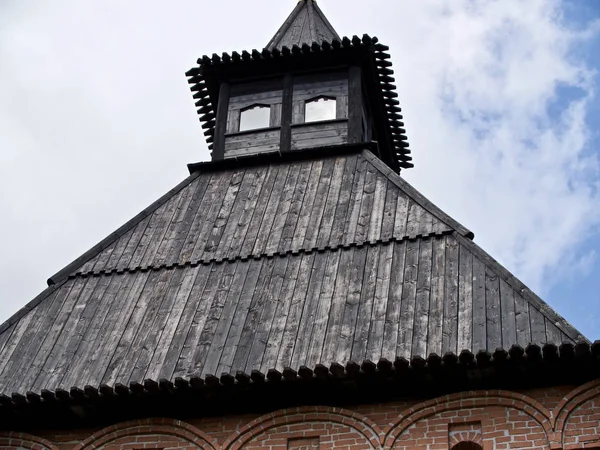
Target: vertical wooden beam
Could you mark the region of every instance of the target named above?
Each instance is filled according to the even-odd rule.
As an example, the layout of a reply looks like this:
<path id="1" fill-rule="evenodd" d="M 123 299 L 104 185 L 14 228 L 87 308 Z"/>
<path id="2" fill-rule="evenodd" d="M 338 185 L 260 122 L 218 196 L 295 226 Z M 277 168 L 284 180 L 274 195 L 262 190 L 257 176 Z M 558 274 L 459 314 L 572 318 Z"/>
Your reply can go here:
<path id="1" fill-rule="evenodd" d="M 362 86 L 362 79 L 361 68 L 357 66 L 352 66 L 349 70 L 349 88 L 348 111 L 349 124 L 348 139 L 348 143 L 358 143 L 363 141 L 362 130 L 363 103 Z"/>
<path id="2" fill-rule="evenodd" d="M 283 82 L 283 93 L 281 119 L 280 152 L 289 152 L 291 149 L 291 129 L 293 105 L 293 74 L 285 74 Z"/>
<path id="3" fill-rule="evenodd" d="M 230 84 L 227 82 L 223 82 L 220 86 L 219 96 L 216 113 L 216 120 L 214 142 L 212 157 L 213 161 L 224 159 L 225 143 L 225 134 L 227 129 L 228 113 L 230 93 Z"/>

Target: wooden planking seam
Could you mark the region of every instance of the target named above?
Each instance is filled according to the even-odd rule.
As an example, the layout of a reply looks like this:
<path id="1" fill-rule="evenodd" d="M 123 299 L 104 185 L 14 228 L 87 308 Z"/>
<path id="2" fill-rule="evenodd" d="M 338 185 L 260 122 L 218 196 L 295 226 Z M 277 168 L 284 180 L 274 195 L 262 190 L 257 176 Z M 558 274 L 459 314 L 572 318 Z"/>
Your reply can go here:
<path id="1" fill-rule="evenodd" d="M 347 250 L 353 248 L 372 247 L 380 245 L 386 246 L 393 243 L 407 242 L 411 242 L 436 238 L 451 234 L 453 232 L 446 230 L 442 232 L 433 232 L 426 235 L 420 234 L 413 236 L 405 236 L 401 238 L 391 237 L 388 239 L 367 240 L 359 243 L 355 242 L 340 244 L 333 246 L 324 246 L 256 254 L 242 255 L 227 257 L 190 260 L 184 262 L 156 265 L 138 266 L 133 268 L 119 269 L 110 269 L 97 271 L 83 272 L 79 272 L 69 275 L 67 279 L 120 275 L 127 273 L 134 274 L 132 273 L 165 270 L 173 270 L 178 268 L 193 267 L 204 265 L 243 262 L 251 260 L 270 259 L 279 257 L 296 256 L 304 254 L 331 252 L 336 252 L 340 250 Z"/>

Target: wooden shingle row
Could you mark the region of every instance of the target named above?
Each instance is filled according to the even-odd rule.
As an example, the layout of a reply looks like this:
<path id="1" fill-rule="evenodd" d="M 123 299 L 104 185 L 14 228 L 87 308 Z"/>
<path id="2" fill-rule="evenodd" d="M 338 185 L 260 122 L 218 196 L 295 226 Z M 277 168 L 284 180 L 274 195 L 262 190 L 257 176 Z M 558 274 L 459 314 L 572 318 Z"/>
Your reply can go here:
<path id="1" fill-rule="evenodd" d="M 403 239 L 451 232 L 457 225 L 410 188 L 395 174 L 386 173 L 387 169 L 368 153 L 301 161 L 285 164 L 272 164 L 213 172 L 202 173 L 152 213 L 142 219 L 126 233 L 71 273 L 95 273 L 213 261 L 244 259 L 266 255 L 274 255 Z"/>

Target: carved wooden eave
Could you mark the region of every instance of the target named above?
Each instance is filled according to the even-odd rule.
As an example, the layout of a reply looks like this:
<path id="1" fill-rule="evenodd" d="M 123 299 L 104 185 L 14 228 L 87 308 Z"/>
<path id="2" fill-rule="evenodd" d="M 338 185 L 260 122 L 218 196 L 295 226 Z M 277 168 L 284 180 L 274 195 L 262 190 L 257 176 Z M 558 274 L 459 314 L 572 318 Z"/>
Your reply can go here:
<path id="1" fill-rule="evenodd" d="M 397 93 L 390 61 L 389 47 L 379 43 L 377 38 L 364 35 L 361 39 L 357 36 L 307 45 L 269 49 L 237 52 L 202 57 L 198 59 L 198 66 L 189 70 L 186 74 L 196 101 L 200 121 L 211 150 L 214 142 L 216 118 L 216 109 L 219 99 L 219 90 L 221 83 L 238 79 L 264 78 L 295 71 L 301 72 L 318 70 L 328 67 L 342 67 L 354 64 L 360 65 L 364 71 L 363 80 L 371 106 L 379 142 L 379 150 L 385 153 L 385 158 L 397 173 L 403 168 L 413 168 L 412 159 Z"/>

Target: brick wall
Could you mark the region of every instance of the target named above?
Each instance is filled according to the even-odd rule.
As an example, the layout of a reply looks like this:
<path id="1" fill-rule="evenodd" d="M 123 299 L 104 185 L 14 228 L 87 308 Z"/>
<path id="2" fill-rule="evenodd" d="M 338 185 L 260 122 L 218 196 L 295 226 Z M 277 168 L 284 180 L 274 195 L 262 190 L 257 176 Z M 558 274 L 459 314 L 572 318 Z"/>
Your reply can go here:
<path id="1" fill-rule="evenodd" d="M 504 449 L 520 448 L 563 449 L 600 448 L 600 380 L 576 388 L 566 387 L 523 392 L 489 391 L 468 392 L 446 396 L 423 402 L 397 402 L 382 404 L 363 405 L 346 409 L 326 407 L 305 407 L 278 411 L 262 416 L 239 416 L 193 420 L 185 422 L 161 418 L 115 424 L 109 428 L 94 430 L 78 430 L 72 433 L 41 432 L 34 436 L 18 433 L 0 434 L 0 449 L 70 450 L 98 449 L 115 450 L 132 450 L 145 449 L 178 450 L 203 448 L 209 450 L 242 450 L 264 448 L 271 450 L 361 450 L 386 448 L 409 449 L 450 449 L 463 442 L 477 443 L 463 448 Z"/>

